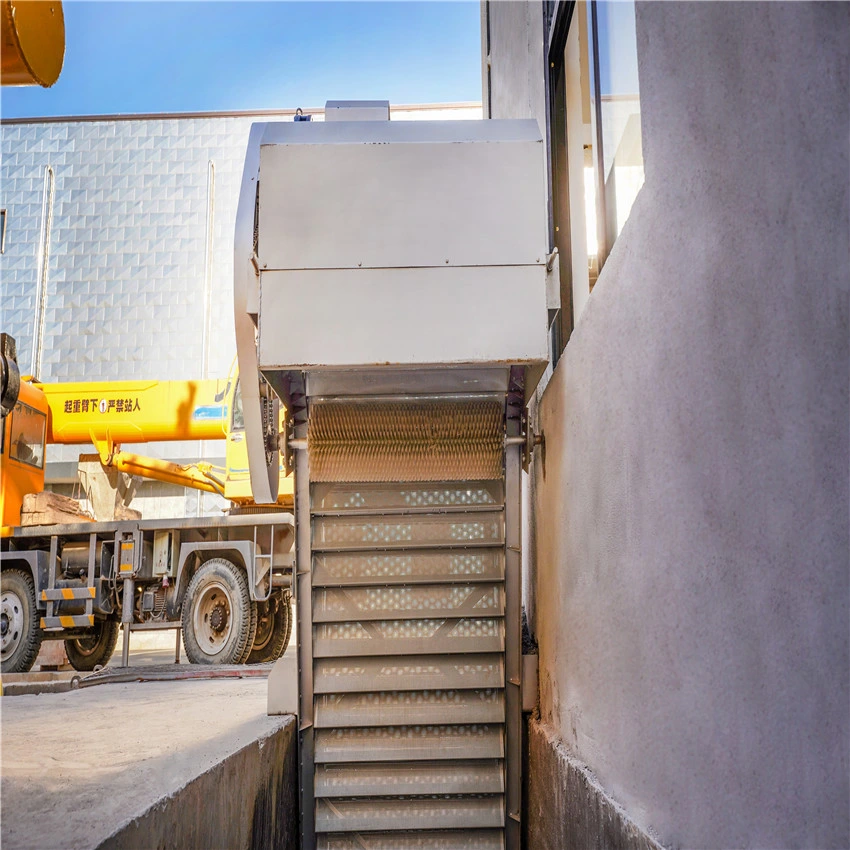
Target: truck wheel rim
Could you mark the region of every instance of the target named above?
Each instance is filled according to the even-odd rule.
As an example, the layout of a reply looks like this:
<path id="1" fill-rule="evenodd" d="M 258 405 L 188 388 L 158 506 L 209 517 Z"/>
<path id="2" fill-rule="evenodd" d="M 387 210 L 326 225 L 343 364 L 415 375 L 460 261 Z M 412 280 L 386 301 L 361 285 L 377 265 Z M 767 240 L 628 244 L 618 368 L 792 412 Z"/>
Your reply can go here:
<path id="1" fill-rule="evenodd" d="M 274 629 L 274 623 L 275 617 L 269 604 L 265 617 L 258 617 L 258 624 L 257 631 L 252 649 L 259 650 L 265 649 L 271 640 Z"/>
<path id="2" fill-rule="evenodd" d="M 24 612 L 23 603 L 16 593 L 9 591 L 3 591 L 0 603 L 0 637 L 1 645 L 0 656 L 4 660 L 14 653 L 24 636 Z"/>
<path id="3" fill-rule="evenodd" d="M 201 650 L 207 655 L 216 656 L 226 645 L 232 630 L 232 605 L 230 595 L 226 587 L 221 582 L 212 582 L 202 589 L 197 599 L 193 614 L 193 622 L 196 640 Z"/>
<path id="4" fill-rule="evenodd" d="M 78 652 L 84 656 L 92 656 L 99 648 L 102 626 L 92 636 L 76 639 L 75 644 Z"/>

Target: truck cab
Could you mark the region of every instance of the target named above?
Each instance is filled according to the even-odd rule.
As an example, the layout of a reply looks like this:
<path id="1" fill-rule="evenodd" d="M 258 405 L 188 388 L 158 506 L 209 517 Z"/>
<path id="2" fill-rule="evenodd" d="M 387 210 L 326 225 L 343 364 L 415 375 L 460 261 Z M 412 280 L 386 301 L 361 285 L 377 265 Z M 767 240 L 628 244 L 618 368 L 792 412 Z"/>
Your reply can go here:
<path id="1" fill-rule="evenodd" d="M 45 395 L 30 383 L 23 380 L 17 402 L 10 414 L 2 419 L 2 447 L 0 451 L 0 461 L 3 467 L 3 480 L 0 489 L 0 519 L 5 535 L 12 526 L 21 525 L 21 505 L 25 495 L 40 492 L 44 489 L 45 446 L 47 433 L 48 405 Z"/>

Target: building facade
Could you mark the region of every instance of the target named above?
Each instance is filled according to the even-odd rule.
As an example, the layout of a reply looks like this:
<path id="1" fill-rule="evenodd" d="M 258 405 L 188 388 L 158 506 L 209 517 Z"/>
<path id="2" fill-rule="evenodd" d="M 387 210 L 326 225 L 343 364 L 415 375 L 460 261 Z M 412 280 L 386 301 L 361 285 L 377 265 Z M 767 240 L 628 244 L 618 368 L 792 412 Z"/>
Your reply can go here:
<path id="1" fill-rule="evenodd" d="M 848 537 L 848 166 L 850 5 L 844 3 L 483 2 L 484 109 L 489 118 L 535 117 L 548 136 L 550 239 L 560 259 L 560 309 L 551 313 L 552 363 L 537 397 L 532 419 L 546 440 L 528 479 L 524 602 L 532 635 L 539 644 L 539 714 L 529 723 L 528 847 L 840 848 L 850 846 L 850 710 L 850 541 Z"/>
<path id="2" fill-rule="evenodd" d="M 2 329 L 16 338 L 20 367 L 45 382 L 153 379 L 171 380 L 227 377 L 236 356 L 233 323 L 233 243 L 236 206 L 249 130 L 254 121 L 292 121 L 295 109 L 269 112 L 9 120 L 0 123 L 0 279 L 2 283 Z M 225 505 L 221 499 L 160 484 L 141 484 L 134 505 L 151 517 L 215 512 Z M 93 448 L 52 446 L 48 450 L 47 477 L 55 489 L 71 494 L 75 488 L 77 456 Z M 392 108 L 392 120 L 481 118 L 481 104 L 435 104 Z M 174 460 L 200 459 L 223 464 L 223 443 L 146 445 L 139 451 Z M 306 109 L 312 120 L 323 120 L 322 109 Z"/>

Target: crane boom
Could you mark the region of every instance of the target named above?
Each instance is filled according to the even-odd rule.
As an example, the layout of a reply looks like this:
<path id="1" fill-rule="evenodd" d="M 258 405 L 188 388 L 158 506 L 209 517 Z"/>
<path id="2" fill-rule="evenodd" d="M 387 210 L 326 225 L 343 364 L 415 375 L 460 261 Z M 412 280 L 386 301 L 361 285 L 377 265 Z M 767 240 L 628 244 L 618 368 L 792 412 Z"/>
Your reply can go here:
<path id="1" fill-rule="evenodd" d="M 95 444 L 99 449 L 103 443 L 112 446 L 128 443 L 167 441 L 224 439 L 226 435 L 228 381 L 200 380 L 196 381 L 130 381 L 35 384 L 44 394 L 49 408 L 47 442 L 57 444 Z"/>

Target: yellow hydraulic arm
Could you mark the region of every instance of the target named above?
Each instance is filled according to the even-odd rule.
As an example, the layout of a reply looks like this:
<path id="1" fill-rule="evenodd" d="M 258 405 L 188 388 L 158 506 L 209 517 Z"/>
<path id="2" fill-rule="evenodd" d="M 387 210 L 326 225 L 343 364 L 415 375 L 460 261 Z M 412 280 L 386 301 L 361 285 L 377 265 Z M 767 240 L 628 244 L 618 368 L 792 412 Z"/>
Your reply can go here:
<path id="1" fill-rule="evenodd" d="M 109 466 L 127 474 L 178 485 L 225 496 L 224 469 L 202 461 L 186 465 L 180 465 L 167 461 L 138 455 L 123 451 L 115 451 L 108 462 L 101 460 L 104 466 Z"/>
<path id="2" fill-rule="evenodd" d="M 44 394 L 48 407 L 47 442 L 57 444 L 95 444 L 102 464 L 133 475 L 224 495 L 224 481 L 211 464 L 203 462 L 183 465 L 122 451 L 121 444 L 166 441 L 226 439 L 230 381 L 202 380 L 197 381 L 141 381 L 49 384 L 35 384 Z"/>

